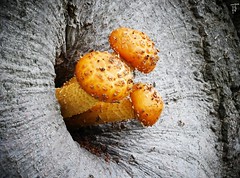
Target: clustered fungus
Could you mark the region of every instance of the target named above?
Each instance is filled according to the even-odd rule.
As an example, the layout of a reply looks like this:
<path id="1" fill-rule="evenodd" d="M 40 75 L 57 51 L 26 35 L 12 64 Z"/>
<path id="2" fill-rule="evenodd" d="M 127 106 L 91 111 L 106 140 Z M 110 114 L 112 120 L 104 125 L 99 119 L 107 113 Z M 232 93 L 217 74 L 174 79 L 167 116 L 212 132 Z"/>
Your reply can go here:
<path id="1" fill-rule="evenodd" d="M 141 83 L 133 84 L 133 70 L 136 69 L 144 73 L 149 73 L 154 69 L 159 58 L 157 54 L 159 51 L 156 49 L 154 44 L 147 35 L 142 32 L 128 28 L 121 27 L 111 32 L 109 39 L 110 45 L 114 51 L 113 53 L 97 51 L 89 52 L 79 59 L 75 69 L 75 76 L 67 82 L 60 88 L 56 88 L 56 96 L 61 107 L 61 112 L 67 124 L 73 127 L 79 127 L 91 125 L 96 125 L 111 122 L 121 121 L 136 118 L 145 126 L 151 126 L 156 123 L 161 114 L 164 104 L 162 99 L 158 92 L 152 85 Z"/>

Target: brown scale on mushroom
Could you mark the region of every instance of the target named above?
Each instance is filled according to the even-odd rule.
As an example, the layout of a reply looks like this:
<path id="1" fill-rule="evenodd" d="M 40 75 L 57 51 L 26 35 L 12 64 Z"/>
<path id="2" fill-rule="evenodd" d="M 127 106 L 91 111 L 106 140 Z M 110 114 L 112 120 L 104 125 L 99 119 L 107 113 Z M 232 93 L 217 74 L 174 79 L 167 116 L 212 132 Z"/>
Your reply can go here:
<path id="1" fill-rule="evenodd" d="M 103 72 L 106 70 L 104 69 L 106 68 L 102 67 L 98 69 Z"/>

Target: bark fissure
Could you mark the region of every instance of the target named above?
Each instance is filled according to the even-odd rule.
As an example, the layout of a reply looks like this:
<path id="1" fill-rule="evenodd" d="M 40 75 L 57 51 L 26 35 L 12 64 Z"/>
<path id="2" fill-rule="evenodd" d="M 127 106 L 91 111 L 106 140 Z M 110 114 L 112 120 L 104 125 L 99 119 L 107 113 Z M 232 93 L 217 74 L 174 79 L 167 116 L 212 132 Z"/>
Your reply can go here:
<path id="1" fill-rule="evenodd" d="M 238 109 L 239 102 L 237 98 L 239 91 L 239 79 L 240 77 L 239 72 L 235 73 L 235 76 L 229 73 L 229 68 L 235 68 L 231 70 L 239 71 L 240 67 L 239 62 L 239 50 L 235 51 L 234 57 L 227 55 L 230 53 L 220 47 L 219 52 L 223 54 L 216 55 L 215 51 L 212 48 L 215 46 L 212 38 L 218 39 L 220 38 L 224 39 L 224 35 L 223 37 L 222 34 L 217 34 L 221 36 L 213 36 L 210 33 L 209 27 L 206 31 L 206 20 L 203 15 L 199 14 L 204 11 L 206 12 L 208 11 L 213 12 L 214 10 L 208 8 L 205 4 L 189 1 L 191 5 L 191 9 L 194 16 L 198 25 L 199 31 L 201 38 L 201 46 L 203 50 L 202 54 L 206 62 L 202 70 L 205 81 L 211 83 L 212 97 L 215 98 L 214 107 L 217 113 L 217 116 L 221 122 L 221 126 L 220 133 L 217 133 L 219 141 L 223 143 L 222 148 L 223 173 L 222 174 L 223 177 L 235 177 L 236 175 L 240 175 L 240 169 L 233 165 L 239 164 L 240 158 L 239 160 L 240 150 L 237 149 L 238 146 L 239 132 L 240 121 L 239 123 L 239 107 Z M 226 24 L 231 25 L 231 19 L 224 19 L 223 12 L 228 13 L 225 5 L 221 3 L 221 7 L 214 12 L 219 20 L 225 22 Z M 233 45 L 239 46 L 239 40 L 234 33 L 231 38 L 236 38 L 236 44 Z M 231 34 L 232 32 L 225 29 L 227 33 Z M 229 109 L 233 107 L 236 110 Z M 230 64 L 230 59 L 232 63 Z M 229 22 L 225 21 L 228 20 Z"/>

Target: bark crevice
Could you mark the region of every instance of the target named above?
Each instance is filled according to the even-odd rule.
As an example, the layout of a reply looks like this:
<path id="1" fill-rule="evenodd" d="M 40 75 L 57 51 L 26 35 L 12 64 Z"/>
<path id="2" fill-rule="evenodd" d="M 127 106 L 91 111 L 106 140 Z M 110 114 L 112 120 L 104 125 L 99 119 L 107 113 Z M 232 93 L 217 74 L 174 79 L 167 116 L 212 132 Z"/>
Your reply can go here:
<path id="1" fill-rule="evenodd" d="M 208 33 L 211 33 L 209 25 L 207 31 L 206 28 L 206 15 L 201 15 L 202 11 L 206 12 L 209 11 L 216 14 L 217 18 L 218 19 L 229 25 L 234 29 L 230 18 L 227 18 L 227 15 L 222 13 L 228 13 L 227 6 L 220 2 L 220 9 L 215 10 L 211 10 L 206 4 L 202 4 L 201 2 L 189 1 L 191 8 L 190 8 L 195 18 L 195 20 L 199 30 L 199 35 L 201 36 L 201 40 L 200 45 L 202 49 L 202 54 L 204 58 L 205 62 L 202 71 L 204 79 L 206 82 L 210 83 L 211 87 L 211 94 L 214 99 L 214 107 L 220 122 L 221 122 L 221 127 L 220 132 L 217 133 L 219 140 L 222 144 L 222 148 L 220 149 L 222 152 L 223 169 L 222 176 L 225 177 L 235 177 L 240 176 L 240 168 L 233 165 L 239 165 L 240 160 L 239 156 L 240 154 L 240 150 L 238 149 L 240 136 L 239 135 L 239 128 L 240 124 L 239 117 L 239 94 L 240 90 L 239 85 L 240 79 L 239 70 L 240 72 L 239 51 L 239 39 L 236 34 L 229 29 L 225 29 L 225 33 L 232 36 L 229 38 L 235 38 L 235 41 L 233 45 L 237 51 L 232 55 L 234 56 L 229 56 L 229 52 L 224 51 L 223 46 L 219 47 L 220 55 L 216 54 L 213 48 L 215 46 L 213 38 L 222 38 L 221 41 L 226 37 L 220 34 L 222 36 L 209 36 Z M 234 75 L 227 71 L 235 71 Z M 217 131 L 213 128 L 214 132 Z M 232 62 L 230 66 L 230 61 Z"/>

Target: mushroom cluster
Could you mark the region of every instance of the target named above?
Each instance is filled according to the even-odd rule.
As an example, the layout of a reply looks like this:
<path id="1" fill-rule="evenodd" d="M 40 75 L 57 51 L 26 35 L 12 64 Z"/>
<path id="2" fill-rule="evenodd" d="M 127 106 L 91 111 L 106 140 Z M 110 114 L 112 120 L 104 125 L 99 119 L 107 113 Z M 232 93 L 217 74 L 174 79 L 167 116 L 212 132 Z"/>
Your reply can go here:
<path id="1" fill-rule="evenodd" d="M 149 73 L 154 69 L 159 58 L 157 54 L 158 52 L 150 38 L 145 33 L 129 28 L 121 27 L 112 31 L 109 37 L 109 44 L 114 51 L 113 53 L 97 51 L 90 52 L 81 57 L 77 63 L 75 70 L 75 76 L 67 82 L 60 88 L 56 88 L 56 96 L 61 108 L 61 112 L 67 124 L 72 127 L 77 127 L 101 124 L 109 122 L 113 122 L 127 120 L 137 118 L 144 126 L 151 126 L 156 123 L 161 114 L 164 104 L 162 98 L 154 87 L 150 84 L 138 83 L 133 83 L 133 70 L 136 69 L 144 73 Z"/>

